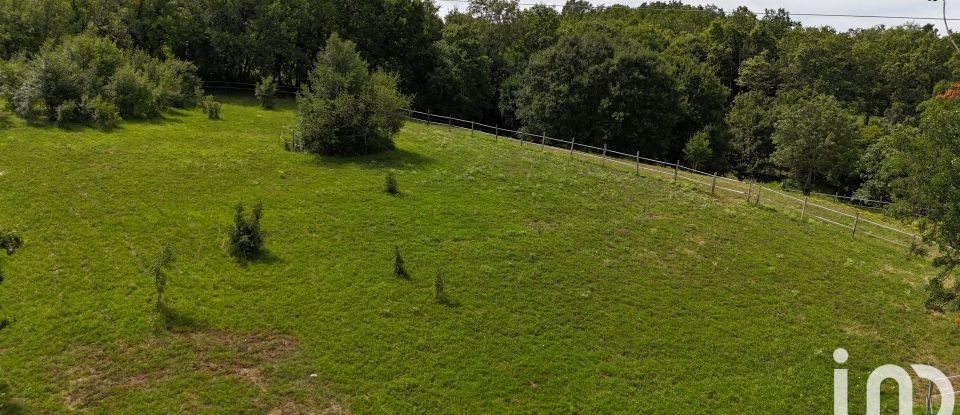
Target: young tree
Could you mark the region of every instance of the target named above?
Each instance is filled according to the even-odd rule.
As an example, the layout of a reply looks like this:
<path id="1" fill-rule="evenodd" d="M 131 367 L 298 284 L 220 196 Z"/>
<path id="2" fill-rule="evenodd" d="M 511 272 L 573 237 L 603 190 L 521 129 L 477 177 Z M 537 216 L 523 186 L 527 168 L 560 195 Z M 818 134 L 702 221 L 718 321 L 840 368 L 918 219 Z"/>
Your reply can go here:
<path id="1" fill-rule="evenodd" d="M 852 167 L 857 158 L 855 122 L 836 99 L 827 95 L 817 95 L 809 99 L 802 99 L 798 103 L 788 104 L 779 110 L 779 116 L 772 139 L 776 149 L 770 158 L 773 162 L 787 171 L 799 184 L 804 192 L 809 193 L 812 189 L 814 176 L 822 176 L 835 182 L 852 171 Z"/>
<path id="2" fill-rule="evenodd" d="M 359 55 L 353 42 L 343 40 L 334 33 L 328 40 L 326 47 L 318 56 L 316 67 L 310 75 L 310 85 L 299 96 L 295 139 L 308 151 L 330 155 L 349 155 L 373 153 L 394 148 L 392 139 L 402 126 L 403 120 L 400 109 L 409 105 L 410 99 L 400 94 L 397 87 L 397 76 L 380 71 L 369 72 L 366 62 Z"/>
<path id="3" fill-rule="evenodd" d="M 774 150 L 772 138 L 776 116 L 771 107 L 772 99 L 765 96 L 760 92 L 753 91 L 740 94 L 734 99 L 732 107 L 726 117 L 726 122 L 732 134 L 730 160 L 733 169 L 738 175 L 754 178 L 760 178 L 771 175 L 770 156 Z"/>
<path id="4" fill-rule="evenodd" d="M 255 85 L 255 95 L 259 102 L 262 108 L 268 109 L 272 109 L 275 104 L 274 100 L 277 89 L 277 86 L 272 75 L 265 76 Z"/>
<path id="5" fill-rule="evenodd" d="M 701 131 L 693 136 L 687 143 L 684 149 L 684 154 L 686 159 L 691 165 L 694 170 L 699 169 L 713 154 L 710 144 L 709 137 L 705 131 Z"/>
<path id="6" fill-rule="evenodd" d="M 261 220 L 263 216 L 263 208 L 262 203 L 257 203 L 254 207 L 249 218 L 245 217 L 245 210 L 242 203 L 238 203 L 235 209 L 234 220 L 233 225 L 229 228 L 227 233 L 228 241 L 228 252 L 233 258 L 242 263 L 248 260 L 255 258 L 263 248 L 265 237 L 261 227 Z"/>
<path id="7" fill-rule="evenodd" d="M 156 311 L 162 315 L 165 311 L 165 306 L 163 301 L 165 290 L 167 283 L 167 276 L 164 269 L 173 263 L 175 259 L 172 251 L 170 247 L 165 245 L 161 249 L 160 254 L 150 266 L 147 272 L 150 277 L 154 280 L 156 301 L 155 302 Z"/>

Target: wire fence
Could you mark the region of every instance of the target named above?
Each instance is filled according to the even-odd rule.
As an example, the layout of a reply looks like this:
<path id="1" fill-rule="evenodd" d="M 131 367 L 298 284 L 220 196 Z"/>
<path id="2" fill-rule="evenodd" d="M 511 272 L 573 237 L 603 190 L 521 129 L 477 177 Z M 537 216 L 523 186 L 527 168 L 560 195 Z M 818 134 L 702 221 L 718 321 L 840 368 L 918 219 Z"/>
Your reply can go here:
<path id="1" fill-rule="evenodd" d="M 407 109 L 403 109 L 405 116 L 412 120 L 470 131 L 474 134 L 486 134 L 498 139 L 518 141 L 520 146 L 538 147 L 543 151 L 565 152 L 572 156 L 588 158 L 609 166 L 677 183 L 689 183 L 700 189 L 719 196 L 740 199 L 747 203 L 771 207 L 798 217 L 801 222 L 815 220 L 835 227 L 849 233 L 852 238 L 863 236 L 877 239 L 913 252 L 919 239 L 917 235 L 894 226 L 873 221 L 861 216 L 859 211 L 848 212 L 839 207 L 831 207 L 818 203 L 816 197 L 813 201 L 809 196 L 836 198 L 840 196 L 819 194 L 803 195 L 779 190 L 753 182 L 733 179 L 701 171 L 682 165 L 679 161 L 669 162 L 643 157 L 639 151 L 632 154 L 601 147 L 578 143 L 575 138 L 565 140 L 541 134 L 513 130 L 462 119 Z M 883 206 L 890 202 L 870 201 L 878 203 L 872 207 Z"/>

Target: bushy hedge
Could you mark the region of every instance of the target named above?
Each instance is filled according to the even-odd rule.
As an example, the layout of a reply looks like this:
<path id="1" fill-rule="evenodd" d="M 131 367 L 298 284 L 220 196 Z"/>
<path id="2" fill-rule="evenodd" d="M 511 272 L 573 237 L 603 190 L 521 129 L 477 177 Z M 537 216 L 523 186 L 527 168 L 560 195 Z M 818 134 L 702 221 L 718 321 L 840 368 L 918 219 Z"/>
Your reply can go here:
<path id="1" fill-rule="evenodd" d="M 197 105 L 203 93 L 196 67 L 191 63 L 173 58 L 159 59 L 140 51 L 121 50 L 112 40 L 88 34 L 82 34 L 49 44 L 29 58 L 22 56 L 0 63 L 0 97 L 11 111 L 31 122 L 55 122 L 59 125 L 82 122 L 101 127 L 111 127 L 120 118 L 126 119 L 155 117 L 169 107 L 192 107 Z"/>

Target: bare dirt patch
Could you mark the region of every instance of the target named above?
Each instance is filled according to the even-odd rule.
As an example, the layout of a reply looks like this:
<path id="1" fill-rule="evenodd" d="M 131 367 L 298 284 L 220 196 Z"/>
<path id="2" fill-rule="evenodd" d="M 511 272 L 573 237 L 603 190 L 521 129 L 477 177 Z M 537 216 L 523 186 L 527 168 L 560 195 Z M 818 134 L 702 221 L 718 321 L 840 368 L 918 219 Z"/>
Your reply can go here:
<path id="1" fill-rule="evenodd" d="M 251 396 L 251 402 L 260 405 L 279 401 L 287 403 L 276 407 L 280 414 L 344 414 L 350 412 L 339 403 L 327 402 L 322 405 L 307 405 L 300 402 L 270 399 L 271 386 L 287 389 L 289 381 L 274 379 L 275 368 L 299 355 L 300 347 L 296 339 L 287 335 L 265 332 L 240 333 L 207 330 L 181 333 L 164 333 L 153 336 L 144 342 L 132 344 L 120 343 L 102 347 L 86 346 L 69 349 L 54 365 L 58 378 L 64 378 L 62 396 L 64 405 L 71 410 L 81 410 L 95 408 L 98 402 L 126 391 L 163 387 L 164 382 L 183 375 L 217 378 L 232 378 L 254 385 L 260 392 L 260 396 Z"/>

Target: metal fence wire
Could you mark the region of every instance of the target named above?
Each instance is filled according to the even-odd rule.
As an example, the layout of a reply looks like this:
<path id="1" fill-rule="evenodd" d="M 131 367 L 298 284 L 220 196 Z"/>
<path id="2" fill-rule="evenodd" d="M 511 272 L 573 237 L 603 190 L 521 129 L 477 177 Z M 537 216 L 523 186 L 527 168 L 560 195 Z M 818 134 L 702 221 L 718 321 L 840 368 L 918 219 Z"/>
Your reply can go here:
<path id="1" fill-rule="evenodd" d="M 919 238 L 916 234 L 885 224 L 869 220 L 861 216 L 858 211 L 846 212 L 837 207 L 832 208 L 815 202 L 808 196 L 794 194 L 764 186 L 758 183 L 733 179 L 697 170 L 683 165 L 678 160 L 674 163 L 642 157 L 639 151 L 633 154 L 612 150 L 606 146 L 600 147 L 577 143 L 575 138 L 565 140 L 540 134 L 513 130 L 462 119 L 407 109 L 403 109 L 404 116 L 411 120 L 471 131 L 471 135 L 479 133 L 519 142 L 520 146 L 537 146 L 544 150 L 567 152 L 572 156 L 584 157 L 600 161 L 603 165 L 617 166 L 622 169 L 678 183 L 688 183 L 713 194 L 742 199 L 746 202 L 771 207 L 798 216 L 801 221 L 814 220 L 831 225 L 850 233 L 851 237 L 866 236 L 913 251 Z M 879 201 L 864 201 L 876 206 L 890 203 Z M 813 195 L 834 198 L 838 196 L 814 194 Z"/>

